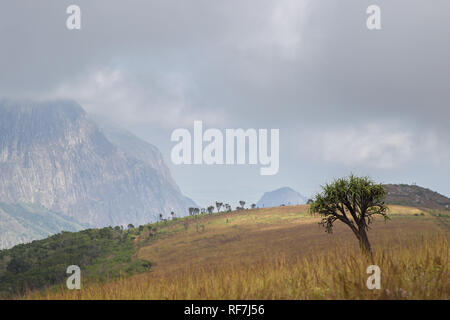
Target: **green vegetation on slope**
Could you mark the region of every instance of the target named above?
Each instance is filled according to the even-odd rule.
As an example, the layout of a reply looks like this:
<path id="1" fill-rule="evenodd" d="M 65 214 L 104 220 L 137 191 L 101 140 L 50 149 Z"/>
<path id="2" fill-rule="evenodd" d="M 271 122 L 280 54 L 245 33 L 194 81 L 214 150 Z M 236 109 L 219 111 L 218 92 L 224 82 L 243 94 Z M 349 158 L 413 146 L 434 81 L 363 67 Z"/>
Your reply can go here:
<path id="1" fill-rule="evenodd" d="M 22 244 L 10 249 L 0 251 L 0 296 L 10 296 L 14 294 L 23 294 L 29 289 L 37 289 L 63 283 L 67 278 L 66 270 L 69 265 L 78 265 L 81 269 L 83 280 L 88 279 L 99 281 L 118 277 L 122 274 L 132 274 L 149 270 L 151 264 L 144 260 L 140 260 L 135 257 L 136 249 L 134 243 L 136 229 L 124 230 L 118 227 L 114 228 L 109 227 L 101 229 L 89 229 L 75 233 L 63 232 L 43 240 L 34 241 L 28 244 Z"/>
<path id="2" fill-rule="evenodd" d="M 386 224 L 381 218 L 374 222 L 370 234 L 374 251 L 374 262 L 361 253 L 354 235 L 344 224 L 336 225 L 333 235 L 326 234 L 317 224 L 321 218 L 308 215 L 308 206 L 294 206 L 203 214 L 155 224 L 151 226 L 140 227 L 135 242 L 139 247 L 138 258 L 152 261 L 152 272 L 147 272 L 102 283 L 83 282 L 82 291 L 68 290 L 63 284 L 57 288 L 32 292 L 21 298 L 32 299 L 448 299 L 450 293 L 449 278 L 448 232 L 439 227 L 437 218 L 426 210 L 390 205 L 391 220 Z M 381 290 L 370 290 L 365 286 L 368 275 L 365 269 L 373 263 L 382 269 Z"/>
<path id="3" fill-rule="evenodd" d="M 324 255 L 336 254 L 337 247 L 360 258 L 356 240 L 346 226 L 338 225 L 333 235 L 327 235 L 317 224 L 321 218 L 309 215 L 308 205 L 246 210 L 195 215 L 123 230 L 118 227 L 61 234 L 47 239 L 0 252 L 0 290 L 10 294 L 26 291 L 27 287 L 34 290 L 16 298 L 122 299 L 221 298 L 315 298 L 315 293 L 309 291 L 299 295 L 310 278 L 290 289 L 288 281 L 293 278 L 293 270 L 309 268 L 312 275 L 317 265 L 293 263 L 305 259 L 315 259 Z M 442 270 L 441 265 L 448 266 L 448 257 L 441 252 L 448 252 L 448 233 L 438 236 L 442 231 L 437 216 L 424 209 L 396 206 L 390 206 L 391 222 L 376 221 L 370 234 L 376 253 L 382 256 L 387 249 L 391 250 L 397 269 L 403 258 L 407 263 L 411 253 L 418 258 L 417 265 L 421 264 L 422 257 L 432 260 L 426 275 L 443 282 L 429 293 L 420 290 L 408 297 L 443 297 L 448 293 L 441 291 L 448 287 L 448 268 Z M 80 265 L 82 272 L 82 291 L 68 290 L 65 285 L 67 265 Z M 391 291 L 396 286 L 408 289 L 428 283 L 428 278 L 390 286 Z M 351 296 L 340 294 L 319 296 L 323 298 L 370 298 L 362 291 Z M 354 281 L 349 273 L 344 280 L 324 285 L 319 278 L 312 289 L 332 285 L 339 288 L 343 281 Z M 319 263 L 323 271 L 322 277 L 328 272 L 335 273 L 337 269 L 329 270 L 330 262 Z M 273 270 L 272 265 L 279 256 L 286 258 L 286 262 Z M 257 290 L 243 295 L 234 294 L 242 291 L 242 286 Z M 256 273 L 247 269 L 249 265 L 261 265 Z M 277 288 L 275 284 L 278 280 L 287 281 L 285 287 Z M 244 277 L 247 272 L 260 275 L 252 280 Z M 423 236 L 430 240 L 431 245 L 423 246 Z M 233 284 L 234 289 L 227 293 L 227 283 Z M 417 254 L 419 248 L 424 252 L 419 258 Z M 399 274 L 396 279 L 400 281 L 404 274 Z M 265 282 L 269 287 L 258 287 Z M 152 272 L 145 272 L 150 266 L 150 260 Z M 54 284 L 49 290 L 40 290 Z M 364 269 L 362 276 L 367 277 Z M 267 276 L 274 281 L 268 282 Z"/>

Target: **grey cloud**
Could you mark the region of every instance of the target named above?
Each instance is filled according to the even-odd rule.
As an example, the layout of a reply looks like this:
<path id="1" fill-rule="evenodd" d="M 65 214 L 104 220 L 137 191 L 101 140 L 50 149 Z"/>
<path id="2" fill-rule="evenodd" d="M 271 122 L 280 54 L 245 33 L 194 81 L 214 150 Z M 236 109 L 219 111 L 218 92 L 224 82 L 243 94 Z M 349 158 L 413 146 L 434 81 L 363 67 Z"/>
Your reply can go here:
<path id="1" fill-rule="evenodd" d="M 421 0 L 375 1 L 382 9 L 382 31 L 368 31 L 365 26 L 365 8 L 374 1 L 319 1 L 305 0 L 219 1 L 197 0 L 131 1 L 81 0 L 75 2 L 82 8 L 82 31 L 68 31 L 65 27 L 65 8 L 74 1 L 2 1 L 0 5 L 0 96 L 11 97 L 17 96 L 36 97 L 63 95 L 80 100 L 88 110 L 114 117 L 152 139 L 155 126 L 177 127 L 196 117 L 205 117 L 206 125 L 280 128 L 282 143 L 282 166 L 279 180 L 259 184 L 265 188 L 279 187 L 276 183 L 293 185 L 289 179 L 309 180 L 311 185 L 323 182 L 324 176 L 310 173 L 328 166 L 324 156 L 315 161 L 309 161 L 292 149 L 314 147 L 303 132 L 320 133 L 325 127 L 330 132 L 343 132 L 350 127 L 357 132 L 368 124 L 376 122 L 381 129 L 396 126 L 397 131 L 413 136 L 414 152 L 401 152 L 403 167 L 410 172 L 427 171 L 429 163 L 417 163 L 413 161 L 417 154 L 441 150 L 428 160 L 435 165 L 428 174 L 421 173 L 424 182 L 434 181 L 431 185 L 450 194 L 443 178 L 450 175 L 448 160 L 450 81 L 450 4 L 447 0 L 425 1 Z M 92 78 L 100 72 L 110 77 L 116 72 L 121 75 L 121 79 L 100 90 L 93 90 Z M 380 177 L 397 181 L 406 177 L 407 173 L 373 168 L 372 172 Z M 336 174 L 359 168 L 358 164 L 343 161 L 327 168 Z M 182 173 L 191 168 L 173 168 L 183 184 L 188 178 Z M 283 172 L 295 170 L 301 165 L 298 175 L 284 176 Z M 161 138 L 159 144 L 164 150 L 168 141 Z M 148 122 L 152 129 L 142 129 L 142 122 Z M 192 189 L 192 193 L 201 193 L 201 189 Z"/>

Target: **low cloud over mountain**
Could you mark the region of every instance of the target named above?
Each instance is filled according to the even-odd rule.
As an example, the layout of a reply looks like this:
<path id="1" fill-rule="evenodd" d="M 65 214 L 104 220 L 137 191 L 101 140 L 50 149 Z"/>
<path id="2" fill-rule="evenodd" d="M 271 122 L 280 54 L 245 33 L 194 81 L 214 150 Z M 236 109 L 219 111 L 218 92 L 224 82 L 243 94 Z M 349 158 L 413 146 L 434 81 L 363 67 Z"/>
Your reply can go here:
<path id="1" fill-rule="evenodd" d="M 82 223 L 98 226 L 147 223 L 157 220 L 160 213 L 167 217 L 173 210 L 177 216 L 186 215 L 188 207 L 194 203 L 182 194 L 170 174 L 158 149 L 127 132 L 119 130 L 102 130 L 88 118 L 81 106 L 74 102 L 61 100 L 48 102 L 16 101 L 2 100 L 0 106 L 0 201 L 7 203 L 38 203 L 51 210 L 71 217 Z"/>

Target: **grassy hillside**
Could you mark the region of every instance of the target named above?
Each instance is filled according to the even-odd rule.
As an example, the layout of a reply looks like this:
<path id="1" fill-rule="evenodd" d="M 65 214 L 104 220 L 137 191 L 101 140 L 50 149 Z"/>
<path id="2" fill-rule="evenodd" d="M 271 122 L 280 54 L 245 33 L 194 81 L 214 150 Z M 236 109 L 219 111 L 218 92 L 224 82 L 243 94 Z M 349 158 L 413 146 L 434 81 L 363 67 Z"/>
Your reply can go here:
<path id="1" fill-rule="evenodd" d="M 19 243 L 25 243 L 34 240 L 42 239 L 62 231 L 77 231 L 88 228 L 89 225 L 80 223 L 72 218 L 49 210 L 38 204 L 28 204 L 24 203 L 8 204 L 0 202 L 0 249 L 9 248 Z"/>
<path id="2" fill-rule="evenodd" d="M 360 254 L 356 238 L 343 226 L 338 226 L 333 235 L 328 235 L 317 224 L 318 218 L 309 216 L 307 206 L 295 206 L 249 210 L 198 216 L 174 220 L 136 229 L 135 247 L 138 259 L 152 261 L 152 271 L 102 284 L 84 282 L 84 288 L 79 292 L 69 291 L 62 286 L 56 289 L 30 293 L 26 298 L 71 299 L 255 299 L 346 299 L 396 298 L 450 299 L 449 275 L 448 224 L 442 223 L 449 219 L 448 213 L 398 206 L 390 206 L 391 222 L 376 221 L 369 233 L 375 252 L 375 263 L 383 270 L 382 290 L 371 291 L 364 286 L 367 276 L 365 269 L 372 263 Z"/>

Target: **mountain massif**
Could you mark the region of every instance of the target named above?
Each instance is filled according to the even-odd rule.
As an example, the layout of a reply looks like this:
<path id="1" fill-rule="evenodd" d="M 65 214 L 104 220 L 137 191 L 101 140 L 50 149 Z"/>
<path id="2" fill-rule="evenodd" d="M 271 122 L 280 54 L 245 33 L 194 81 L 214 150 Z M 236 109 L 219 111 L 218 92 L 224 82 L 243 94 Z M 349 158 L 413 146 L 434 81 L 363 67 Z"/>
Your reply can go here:
<path id="1" fill-rule="evenodd" d="M 76 221 L 81 224 L 99 227 L 112 225 L 143 224 L 156 221 L 160 214 L 169 215 L 172 210 L 179 216 L 186 215 L 188 206 L 196 205 L 183 195 L 171 177 L 160 153 L 156 147 L 139 139 L 128 132 L 122 130 L 100 129 L 87 115 L 80 105 L 72 101 L 48 101 L 44 102 L 0 100 L 0 202 L 7 204 L 27 203 L 39 205 Z"/>
<path id="2" fill-rule="evenodd" d="M 261 198 L 257 203 L 257 207 L 261 208 L 266 207 L 274 207 L 284 205 L 297 205 L 306 203 L 306 198 L 302 196 L 302 195 L 291 188 L 287 187 L 283 187 L 276 190 L 264 193 L 264 194 Z"/>

